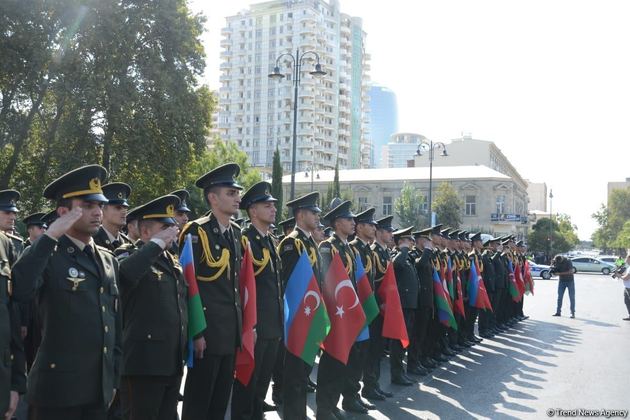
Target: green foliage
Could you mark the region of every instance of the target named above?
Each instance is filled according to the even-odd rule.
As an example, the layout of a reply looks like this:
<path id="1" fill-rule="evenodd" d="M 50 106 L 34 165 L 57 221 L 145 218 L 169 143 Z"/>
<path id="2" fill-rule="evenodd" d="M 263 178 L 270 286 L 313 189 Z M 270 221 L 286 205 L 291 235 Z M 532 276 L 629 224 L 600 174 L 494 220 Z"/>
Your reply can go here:
<path id="1" fill-rule="evenodd" d="M 576 232 L 578 227 L 572 223 L 569 215 L 565 214 L 559 214 L 555 219 L 558 225 L 559 232 L 569 245 L 572 249 L 579 245 L 580 241 Z"/>
<path id="2" fill-rule="evenodd" d="M 431 210 L 437 214 L 438 223 L 454 228 L 458 228 L 462 222 L 462 214 L 463 202 L 458 196 L 456 190 L 448 182 L 442 182 L 438 187 L 437 192 Z"/>
<path id="3" fill-rule="evenodd" d="M 418 229 L 428 224 L 428 219 L 425 213 L 421 210 L 424 200 L 424 196 L 409 183 L 405 182 L 404 183 L 400 196 L 394 201 L 394 211 L 399 221 L 402 228 L 413 226 Z"/>
<path id="4" fill-rule="evenodd" d="M 527 244 L 528 242 L 528 247 L 531 252 L 542 252 L 552 256 L 561 253 L 565 253 L 572 249 L 575 245 L 572 245 L 563 234 L 560 229 L 559 223 L 554 220 L 553 221 L 548 218 L 541 218 L 532 226 L 532 230 L 529 234 Z M 552 239 L 551 244 L 550 243 L 550 238 Z"/>
<path id="5" fill-rule="evenodd" d="M 612 243 L 612 247 L 619 249 L 630 249 L 630 220 L 624 224 L 622 230 L 618 234 L 615 239 Z"/>
<path id="6" fill-rule="evenodd" d="M 625 229 L 625 225 L 630 219 L 630 187 L 625 189 L 614 189 L 611 193 L 608 200 L 608 206 L 602 205 L 599 211 L 591 216 L 598 222 L 599 227 L 594 233 L 592 237 L 594 246 L 608 252 L 614 249 L 625 248 L 622 244 L 626 243 L 624 239 L 619 237 Z"/>
<path id="7" fill-rule="evenodd" d="M 87 163 L 100 163 L 110 171 L 110 181 L 125 181 L 133 187 L 132 203 L 141 203 L 185 184 L 191 162 L 203 155 L 216 99 L 206 86 L 198 86 L 196 80 L 204 72 L 204 53 L 201 41 L 204 18 L 191 13 L 185 0 L 165 0 L 161 2 L 73 0 L 27 1 L 5 0 L 0 3 L 0 156 L 0 189 L 10 187 L 22 191 L 22 207 L 25 213 L 47 206 L 40 195 L 45 185 L 64 172 Z"/>
<path id="8" fill-rule="evenodd" d="M 276 204 L 277 208 L 276 219 L 276 225 L 283 220 L 283 193 L 282 182 L 283 170 L 281 162 L 280 155 L 278 147 L 277 146 L 273 156 L 272 177 L 272 189 L 271 194 L 278 200 Z"/>

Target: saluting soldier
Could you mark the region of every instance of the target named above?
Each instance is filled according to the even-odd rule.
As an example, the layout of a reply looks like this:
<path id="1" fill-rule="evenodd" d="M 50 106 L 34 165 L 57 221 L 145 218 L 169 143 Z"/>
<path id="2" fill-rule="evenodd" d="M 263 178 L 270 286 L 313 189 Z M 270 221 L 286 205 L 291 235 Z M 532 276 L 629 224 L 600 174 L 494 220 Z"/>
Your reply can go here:
<path id="1" fill-rule="evenodd" d="M 294 213 L 295 227 L 280 243 L 278 247 L 281 264 L 281 270 L 280 274 L 282 283 L 284 289 L 302 253 L 307 252 L 312 270 L 320 288 L 322 284 L 321 257 L 317 247 L 312 237 L 312 233 L 317 227 L 319 223 L 321 210 L 318 206 L 319 192 L 312 192 L 288 202 L 286 206 Z M 283 345 L 285 351 L 284 362 L 284 369 L 282 375 L 282 388 L 283 418 L 301 420 L 306 419 L 307 390 L 309 378 L 312 368 L 300 358 L 287 351 Z"/>
<path id="2" fill-rule="evenodd" d="M 394 396 L 391 392 L 382 390 L 379 383 L 380 377 L 380 362 L 384 347 L 384 338 L 382 337 L 383 319 L 382 315 L 379 313 L 370 326 L 370 337 L 368 354 L 366 363 L 363 372 L 363 376 L 364 386 L 362 390 L 362 396 L 369 399 L 380 400 Z M 374 269 L 374 279 L 373 288 L 378 305 L 382 304 L 377 292 L 381 284 L 391 258 L 389 254 L 388 246 L 393 240 L 393 228 L 391 224 L 394 217 L 390 215 L 376 221 L 375 239 L 370 247 L 372 254 L 372 262 Z"/>
<path id="3" fill-rule="evenodd" d="M 191 233 L 196 276 L 207 325 L 207 329 L 194 340 L 195 358 L 193 367 L 188 370 L 185 387 L 182 417 L 186 420 L 221 419 L 225 416 L 233 381 L 236 349 L 241 345 L 242 323 L 242 313 L 238 274 L 240 269 L 242 257 L 241 233 L 238 225 L 231 221 L 231 217 L 238 213 L 241 200 L 240 195 L 242 188 L 235 179 L 240 171 L 240 167 L 233 162 L 218 167 L 197 179 L 195 185 L 203 190 L 203 194 L 210 208 L 209 214 L 188 223 L 184 228 L 180 236 L 180 248 L 186 234 Z"/>
<path id="4" fill-rule="evenodd" d="M 377 222 L 374 218 L 374 214 L 376 209 L 372 207 L 356 215 L 354 219 L 355 223 L 355 238 L 349 243 L 356 257 L 360 258 L 372 291 L 375 291 L 375 266 L 373 253 L 370 246 L 375 239 Z M 342 392 L 345 400 L 354 399 L 361 401 L 359 394 L 361 390 L 361 386 L 360 382 L 366 369 L 366 365 L 370 349 L 370 343 L 372 339 L 372 328 L 370 323 L 369 327 L 369 339 L 355 343 L 356 348 L 356 354 L 354 359 L 348 365 L 348 376 Z M 384 396 L 379 396 L 382 400 Z M 368 404 L 364 402 L 364 406 Z"/>
<path id="5" fill-rule="evenodd" d="M 37 296 L 39 308 L 42 318 L 42 342 L 36 359 L 29 376 L 28 401 L 31 405 L 31 417 L 38 419 L 105 419 L 107 409 L 118 386 L 120 355 L 120 324 L 118 280 L 118 263 L 111 252 L 95 244 L 92 237 L 99 229 L 102 219 L 102 205 L 108 201 L 100 188 L 107 175 L 106 169 L 98 165 L 88 165 L 69 172 L 54 181 L 44 189 L 44 197 L 55 201 L 59 218 L 51 224 L 45 234 L 32 244 L 13 267 L 14 299 L 27 303 Z"/>
<path id="6" fill-rule="evenodd" d="M 345 386 L 346 377 L 351 376 L 357 369 L 361 369 L 362 347 L 356 343 L 350 349 L 347 366 L 331 356 L 324 349 L 319 363 L 316 398 L 318 419 L 334 419 L 338 414 L 337 403 L 342 392 L 346 391 Z M 326 274 L 331 263 L 333 256 L 338 253 L 356 292 L 355 269 L 355 255 L 348 241 L 348 237 L 354 233 L 355 226 L 354 215 L 350 209 L 352 203 L 348 201 L 342 201 L 337 198 L 331 204 L 332 209 L 323 217 L 334 230 L 332 237 L 320 243 L 319 248 L 322 259 L 322 272 Z M 346 411 L 366 414 L 368 409 L 365 405 L 375 408 L 372 404 L 364 402 L 356 392 L 351 393 L 345 392 L 342 407 Z"/>
<path id="7" fill-rule="evenodd" d="M 231 419 L 264 419 L 265 400 L 276 358 L 283 334 L 283 311 L 284 305 L 281 280 L 279 274 L 279 259 L 274 241 L 270 234 L 270 228 L 276 217 L 276 199 L 270 194 L 271 184 L 263 181 L 255 184 L 242 196 L 240 208 L 246 210 L 251 222 L 242 232 L 251 249 L 256 281 L 256 298 L 257 310 L 256 339 L 254 354 L 255 366 L 249 383 L 246 387 L 238 381 L 234 381 L 231 409 Z M 268 410 L 276 407 L 267 407 Z"/>
<path id="8" fill-rule="evenodd" d="M 120 263 L 120 287 L 123 315 L 123 356 L 121 372 L 121 402 L 123 417 L 129 419 L 173 420 L 177 415 L 177 405 L 186 351 L 187 329 L 187 288 L 181 267 L 176 256 L 168 250 L 179 234 L 175 219 L 175 209 L 179 203 L 179 197 L 166 194 L 135 209 L 134 213 L 139 225 L 140 239 L 134 244 L 126 243 L 115 251 Z"/>
<path id="9" fill-rule="evenodd" d="M 174 218 L 177 228 L 181 230 L 189 221 L 189 215 L 191 211 L 188 207 L 187 202 L 189 199 L 189 192 L 184 189 L 179 189 L 168 194 L 177 196 L 180 200 L 179 203 L 175 209 L 175 214 Z M 173 254 L 178 255 L 179 251 L 179 244 L 177 239 L 171 244 L 171 248 L 170 250 Z"/>
<path id="10" fill-rule="evenodd" d="M 118 182 L 114 182 L 102 186 L 103 194 L 108 200 L 103 209 L 103 218 L 102 225 L 94 236 L 94 242 L 98 245 L 108 249 L 112 252 L 125 243 L 132 243 L 121 231 L 126 225 L 126 218 L 129 206 L 127 201 L 131 193 L 131 187 L 124 183 Z"/>
<path id="11" fill-rule="evenodd" d="M 419 285 L 418 276 L 412 258 L 409 253 L 414 243 L 412 232 L 413 226 L 393 232 L 394 239 L 398 252 L 393 259 L 393 263 L 402 310 L 406 328 L 410 337 L 414 332 L 415 314 L 418 304 Z M 393 340 L 391 344 L 390 369 L 391 369 L 391 382 L 398 385 L 409 386 L 413 385 L 415 382 L 407 376 L 403 367 L 403 361 L 405 354 L 405 350 L 399 340 Z"/>

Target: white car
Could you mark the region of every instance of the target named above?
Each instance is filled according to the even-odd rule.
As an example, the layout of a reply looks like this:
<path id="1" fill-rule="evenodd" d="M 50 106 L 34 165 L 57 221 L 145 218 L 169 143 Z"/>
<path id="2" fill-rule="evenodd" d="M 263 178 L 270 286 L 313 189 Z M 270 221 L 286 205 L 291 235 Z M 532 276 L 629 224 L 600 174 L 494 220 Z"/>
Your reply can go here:
<path id="1" fill-rule="evenodd" d="M 615 264 L 606 262 L 601 260 L 597 258 L 587 257 L 579 257 L 571 259 L 574 273 L 579 272 L 596 272 L 601 273 L 605 275 L 609 275 L 615 268 Z"/>
<path id="2" fill-rule="evenodd" d="M 538 276 L 542 278 L 547 280 L 551 278 L 550 267 L 551 266 L 538 264 L 531 262 L 529 264 L 532 277 Z"/>

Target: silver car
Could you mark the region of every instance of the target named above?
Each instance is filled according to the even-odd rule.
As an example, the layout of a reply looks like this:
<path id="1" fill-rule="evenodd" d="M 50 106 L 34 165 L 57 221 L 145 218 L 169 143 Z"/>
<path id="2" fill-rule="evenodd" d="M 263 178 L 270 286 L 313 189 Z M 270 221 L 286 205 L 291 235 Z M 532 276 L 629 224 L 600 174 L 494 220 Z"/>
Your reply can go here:
<path id="1" fill-rule="evenodd" d="M 572 259 L 571 260 L 572 264 L 574 273 L 579 272 L 594 272 L 601 273 L 605 275 L 608 275 L 614 270 L 615 266 L 614 264 L 603 261 L 597 258 L 587 257 L 577 257 Z"/>

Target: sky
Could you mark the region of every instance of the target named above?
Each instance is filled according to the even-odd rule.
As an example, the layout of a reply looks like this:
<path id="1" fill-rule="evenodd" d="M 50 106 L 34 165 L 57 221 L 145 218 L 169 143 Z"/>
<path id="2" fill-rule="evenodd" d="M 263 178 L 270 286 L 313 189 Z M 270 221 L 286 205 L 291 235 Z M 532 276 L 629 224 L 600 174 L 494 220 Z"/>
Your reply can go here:
<path id="1" fill-rule="evenodd" d="M 470 132 L 473 138 L 494 141 L 524 178 L 545 183 L 553 192 L 553 211 L 570 215 L 581 239 L 588 240 L 598 224 L 590 217 L 607 200 L 607 182 L 630 179 L 630 82 L 629 26 L 630 2 L 619 0 L 443 0 L 437 1 L 413 0 L 340 0 L 341 12 L 363 18 L 363 28 L 367 34 L 366 49 L 371 56 L 369 79 L 393 90 L 397 94 L 400 131 L 415 132 L 437 141 L 447 141 Z M 204 82 L 214 89 L 219 89 L 220 32 L 227 18 L 257 1 L 232 0 L 227 1 L 189 0 L 192 11 L 203 13 L 207 19 L 203 41 L 208 58 Z"/>

